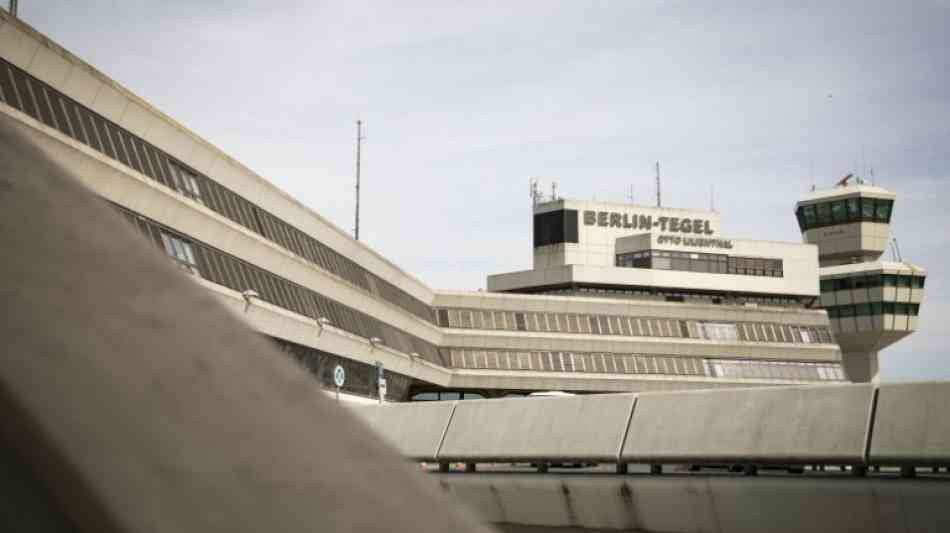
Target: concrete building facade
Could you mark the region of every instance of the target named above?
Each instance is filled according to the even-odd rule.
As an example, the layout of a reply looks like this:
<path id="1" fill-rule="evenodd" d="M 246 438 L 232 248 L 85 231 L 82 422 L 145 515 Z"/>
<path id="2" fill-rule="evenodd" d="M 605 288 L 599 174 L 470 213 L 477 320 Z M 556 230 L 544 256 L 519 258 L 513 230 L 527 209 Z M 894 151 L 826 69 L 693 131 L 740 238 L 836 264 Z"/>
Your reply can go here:
<path id="1" fill-rule="evenodd" d="M 836 336 L 847 333 L 822 310 L 810 308 L 820 297 L 818 269 L 821 245 L 740 240 L 720 236 L 718 212 L 559 200 L 534 206 L 534 269 L 488 277 L 488 292 L 435 291 L 159 110 L 25 24 L 0 14 L 0 119 L 14 124 L 125 218 L 194 280 L 196 289 L 208 291 L 255 330 L 272 339 L 329 387 L 335 366 L 346 368 L 345 395 L 377 397 L 379 377 L 385 379 L 387 400 L 496 396 L 554 390 L 582 393 L 704 388 L 847 381 Z"/>

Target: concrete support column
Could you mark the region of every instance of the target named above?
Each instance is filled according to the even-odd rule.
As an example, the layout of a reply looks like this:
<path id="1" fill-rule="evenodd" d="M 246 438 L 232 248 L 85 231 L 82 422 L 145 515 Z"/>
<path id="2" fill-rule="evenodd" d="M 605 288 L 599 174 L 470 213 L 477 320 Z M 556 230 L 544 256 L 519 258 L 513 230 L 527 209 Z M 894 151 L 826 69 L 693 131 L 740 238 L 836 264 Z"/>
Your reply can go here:
<path id="1" fill-rule="evenodd" d="M 870 352 L 842 352 L 842 363 L 846 376 L 850 381 L 858 383 L 874 382 L 875 383 L 879 382 L 878 351 Z"/>

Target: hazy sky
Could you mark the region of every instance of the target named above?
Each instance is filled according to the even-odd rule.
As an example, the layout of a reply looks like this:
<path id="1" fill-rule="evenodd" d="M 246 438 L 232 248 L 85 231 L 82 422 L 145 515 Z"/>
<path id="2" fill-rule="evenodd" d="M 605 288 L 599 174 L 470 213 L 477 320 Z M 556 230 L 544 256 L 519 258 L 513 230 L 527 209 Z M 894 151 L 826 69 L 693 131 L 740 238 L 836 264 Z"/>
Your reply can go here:
<path id="1" fill-rule="evenodd" d="M 876 182 L 898 194 L 892 227 L 906 259 L 930 270 L 919 331 L 881 354 L 884 380 L 950 378 L 948 272 L 950 215 L 944 205 L 950 192 L 950 2 L 796 2 L 797 9 L 780 2 L 526 2 L 198 1 L 88 1 L 20 0 L 20 17 L 345 229 L 352 230 L 355 120 L 365 121 L 361 236 L 365 243 L 437 289 L 483 288 L 486 274 L 531 268 L 529 177 L 557 181 L 565 198 L 625 200 L 632 184 L 637 202 L 653 202 L 652 163 L 662 161 L 664 205 L 707 208 L 713 186 L 726 237 L 800 241 L 793 211 L 795 200 L 814 183 L 824 188 L 848 172 L 877 176 Z"/>

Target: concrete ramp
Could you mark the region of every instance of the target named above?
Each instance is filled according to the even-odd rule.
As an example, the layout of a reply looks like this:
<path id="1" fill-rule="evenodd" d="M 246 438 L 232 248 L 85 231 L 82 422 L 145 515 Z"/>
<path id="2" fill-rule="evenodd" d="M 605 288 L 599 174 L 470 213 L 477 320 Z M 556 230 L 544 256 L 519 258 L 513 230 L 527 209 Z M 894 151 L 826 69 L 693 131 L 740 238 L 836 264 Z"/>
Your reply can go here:
<path id="1" fill-rule="evenodd" d="M 581 460 L 595 462 L 616 462 L 622 445 L 631 411 L 637 399 L 630 394 L 567 397 L 459 401 L 439 454 L 441 461 L 498 462 Z"/>
<path id="2" fill-rule="evenodd" d="M 878 399 L 868 462 L 884 465 L 919 466 L 950 465 L 950 383 L 931 383 L 886 384 L 879 386 Z"/>
<path id="3" fill-rule="evenodd" d="M 868 423 L 874 388 L 871 384 L 833 386 L 768 388 L 648 394 L 639 395 L 621 460 L 633 463 L 740 463 L 763 464 L 801 463 L 863 464 Z"/>

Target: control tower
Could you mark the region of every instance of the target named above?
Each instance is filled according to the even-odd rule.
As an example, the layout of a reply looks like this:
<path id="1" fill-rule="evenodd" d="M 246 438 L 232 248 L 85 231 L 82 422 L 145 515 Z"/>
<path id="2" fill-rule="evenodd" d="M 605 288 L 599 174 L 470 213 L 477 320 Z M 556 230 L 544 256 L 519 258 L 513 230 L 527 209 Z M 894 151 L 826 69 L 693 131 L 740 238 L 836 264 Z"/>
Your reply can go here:
<path id="1" fill-rule="evenodd" d="M 878 381 L 878 352 L 916 330 L 920 305 L 923 298 L 926 271 L 901 259 L 897 242 L 890 237 L 889 227 L 896 195 L 880 187 L 865 184 L 861 179 L 849 174 L 828 190 L 812 191 L 796 204 L 796 214 L 804 242 L 819 246 L 820 296 L 818 306 L 827 310 L 832 327 L 842 352 L 843 365 L 848 378 L 855 382 Z M 890 246 L 895 261 L 883 261 L 881 256 Z"/>

